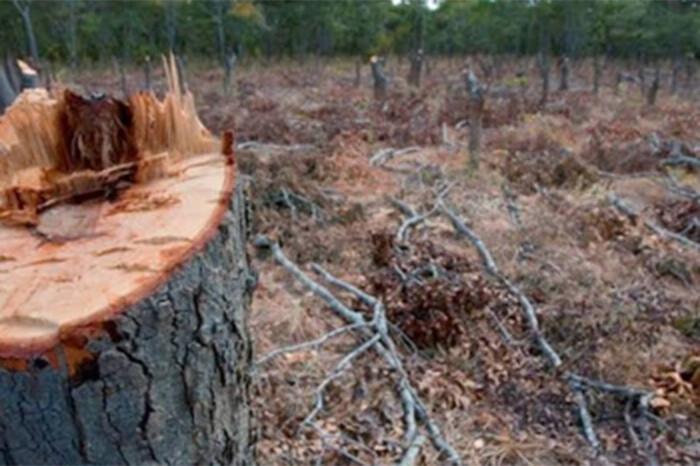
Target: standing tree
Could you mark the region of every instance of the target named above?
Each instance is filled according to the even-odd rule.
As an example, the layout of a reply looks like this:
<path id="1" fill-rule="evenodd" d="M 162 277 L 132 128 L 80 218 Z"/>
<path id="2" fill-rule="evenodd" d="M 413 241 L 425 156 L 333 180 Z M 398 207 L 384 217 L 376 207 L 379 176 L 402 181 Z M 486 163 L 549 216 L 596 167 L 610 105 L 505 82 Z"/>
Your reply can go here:
<path id="1" fill-rule="evenodd" d="M 385 63 L 384 57 L 372 56 L 370 62 L 374 83 L 374 99 L 382 101 L 386 98 L 389 86 L 389 80 L 383 71 L 383 67 Z"/>
<path id="2" fill-rule="evenodd" d="M 36 37 L 34 31 L 31 16 L 31 12 L 30 8 L 32 0 L 12 0 L 15 7 L 20 14 L 25 32 L 27 52 L 27 54 L 33 61 L 36 66 L 39 62 L 39 55 Z"/>
<path id="3" fill-rule="evenodd" d="M 483 113 L 485 102 L 484 90 L 477 78 L 470 67 L 466 74 L 466 87 L 468 95 L 470 121 L 469 152 L 469 167 L 473 170 L 477 170 L 480 164 L 483 126 Z"/>
<path id="4" fill-rule="evenodd" d="M 410 61 L 410 68 L 408 78 L 408 83 L 413 86 L 419 87 L 421 83 L 424 55 L 424 45 L 426 5 L 424 0 L 410 0 L 412 23 L 412 49 Z"/>
<path id="5" fill-rule="evenodd" d="M 165 24 L 165 31 L 168 47 L 171 52 L 177 53 L 177 15 L 176 8 L 177 0 L 164 0 Z"/>

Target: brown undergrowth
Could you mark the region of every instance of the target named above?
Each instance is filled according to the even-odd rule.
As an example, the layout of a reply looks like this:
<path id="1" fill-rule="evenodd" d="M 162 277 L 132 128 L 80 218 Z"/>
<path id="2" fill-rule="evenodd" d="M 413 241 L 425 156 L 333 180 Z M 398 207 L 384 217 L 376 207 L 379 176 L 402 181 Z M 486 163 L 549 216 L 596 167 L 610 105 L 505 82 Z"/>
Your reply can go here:
<path id="1" fill-rule="evenodd" d="M 463 107 L 463 63 L 436 62 L 422 89 L 410 89 L 403 80 L 406 69 L 391 61 L 386 68 L 394 85 L 386 104 L 374 103 L 368 73 L 359 88 L 352 87 L 353 64 L 329 62 L 310 74 L 309 65 L 247 66 L 237 72 L 237 94 L 227 100 L 218 97 L 219 73 L 196 69 L 190 73 L 204 123 L 215 132 L 234 125 L 239 139 L 289 146 L 285 148 L 260 147 L 238 151 L 238 161 L 250 195 L 251 234 L 265 233 L 279 240 L 288 256 L 311 275 L 310 264 L 316 262 L 341 278 L 383 299 L 408 373 L 447 439 L 469 464 L 598 464 L 583 438 L 571 389 L 543 361 L 515 299 L 486 275 L 472 246 L 455 236 L 450 224 L 437 214 L 411 230 L 407 243 L 394 239 L 404 218 L 385 197 L 398 197 L 423 214 L 435 201 L 434 187 L 444 181 L 454 183 L 447 199 L 462 218 L 480 235 L 504 273 L 519 285 L 535 304 L 544 334 L 562 355 L 565 368 L 596 380 L 657 391 L 650 441 L 661 463 L 693 464 L 700 461 L 700 380 L 698 360 L 700 353 L 700 253 L 651 231 L 648 221 L 698 242 L 698 202 L 669 188 L 668 174 L 687 191 L 700 190 L 697 172 L 682 166 L 669 168 L 662 165 L 681 146 L 681 155 L 697 157 L 699 109 L 696 102 L 661 91 L 656 109 L 647 109 L 637 89 L 603 88 L 598 98 L 590 92 L 590 72 L 582 68 L 572 68 L 572 92 L 553 92 L 547 105 L 539 107 L 537 71 L 530 63 L 505 61 L 489 84 L 484 129 L 484 165 L 478 173 L 466 172 L 468 129 L 468 110 Z M 347 333 L 315 349 L 282 356 L 260 368 L 255 408 L 259 426 L 258 456 L 262 464 L 352 463 L 350 456 L 367 464 L 387 464 L 400 460 L 404 430 L 401 407 L 393 395 L 396 377 L 372 355 L 365 356 L 329 387 L 319 422 L 325 434 L 300 427 L 313 401 L 314 388 L 359 340 Z M 261 257 L 254 262 L 260 274 L 251 316 L 259 357 L 278 347 L 313 339 L 343 324 L 280 268 Z M 648 456 L 629 434 L 625 399 L 589 390 L 586 397 L 607 461 L 617 464 L 645 464 Z M 381 148 L 421 147 L 381 166 L 370 166 L 369 158 Z M 611 193 L 633 204 L 639 216 L 630 218 L 609 204 Z M 427 444 L 418 463 L 439 464 L 439 455 Z M 336 296 L 369 316 L 371 311 L 335 288 Z M 441 136 L 444 123 L 456 147 L 445 147 Z"/>

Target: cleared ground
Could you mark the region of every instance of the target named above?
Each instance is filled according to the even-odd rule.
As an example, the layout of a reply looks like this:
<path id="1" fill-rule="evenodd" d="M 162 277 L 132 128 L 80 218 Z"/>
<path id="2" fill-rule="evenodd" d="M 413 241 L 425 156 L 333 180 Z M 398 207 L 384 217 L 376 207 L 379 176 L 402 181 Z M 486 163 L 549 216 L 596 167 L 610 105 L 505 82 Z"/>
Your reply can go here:
<path id="1" fill-rule="evenodd" d="M 409 65 L 392 59 L 387 67 L 394 84 L 385 103 L 374 102 L 368 68 L 357 88 L 352 63 L 291 63 L 265 67 L 252 64 L 238 69 L 235 96 L 221 98 L 221 72 L 195 65 L 186 73 L 204 123 L 215 131 L 234 127 L 238 142 L 256 141 L 236 154 L 251 197 L 251 235 L 267 234 L 279 241 L 288 257 L 309 273 L 312 262 L 383 299 L 412 382 L 447 439 L 470 464 L 547 463 L 596 463 L 582 430 L 572 392 L 559 375 L 566 370 L 617 385 L 656 390 L 651 416 L 642 417 L 626 399 L 591 389 L 586 399 L 607 460 L 618 464 L 644 464 L 652 452 L 661 462 L 696 463 L 700 461 L 700 216 L 698 168 L 670 164 L 680 156 L 700 158 L 700 105 L 684 92 L 672 97 L 664 86 L 655 107 L 648 107 L 637 85 L 625 82 L 614 91 L 616 69 L 611 64 L 599 96 L 592 95 L 590 62 L 574 66 L 570 92 L 552 92 L 546 106 L 539 107 L 539 83 L 534 62 L 502 60 L 486 101 L 483 164 L 478 172 L 467 171 L 468 109 L 460 62 L 435 62 L 419 91 L 404 84 Z M 337 362 L 358 343 L 348 333 L 315 350 L 281 356 L 259 368 L 257 406 L 261 464 L 336 463 L 391 463 L 404 451 L 402 409 L 394 394 L 396 377 L 370 352 L 327 389 L 326 410 L 317 418 L 326 435 L 300 426 L 311 409 L 315 388 Z M 259 278 L 251 319 L 259 358 L 279 347 L 312 339 L 342 325 L 324 305 L 251 245 Z M 445 215 L 434 215 L 412 230 L 406 243 L 394 238 L 405 218 L 389 199 L 394 196 L 422 213 L 432 210 L 438 190 L 449 185 L 448 204 L 481 237 L 501 269 L 535 303 L 544 334 L 563 358 L 563 369 L 551 370 L 535 345 L 516 298 L 485 273 L 475 247 L 458 237 Z M 117 92 L 119 83 L 115 73 L 90 73 L 65 77 L 65 81 Z M 417 148 L 374 166 L 369 162 L 380 150 Z M 427 443 L 419 461 L 435 465 L 439 454 Z M 610 203 L 615 198 L 637 214 L 629 217 Z M 139 72 L 127 76 L 132 90 L 142 84 Z M 351 297 L 337 293 L 357 309 L 372 315 Z M 648 423 L 650 438 L 643 438 L 642 422 Z"/>

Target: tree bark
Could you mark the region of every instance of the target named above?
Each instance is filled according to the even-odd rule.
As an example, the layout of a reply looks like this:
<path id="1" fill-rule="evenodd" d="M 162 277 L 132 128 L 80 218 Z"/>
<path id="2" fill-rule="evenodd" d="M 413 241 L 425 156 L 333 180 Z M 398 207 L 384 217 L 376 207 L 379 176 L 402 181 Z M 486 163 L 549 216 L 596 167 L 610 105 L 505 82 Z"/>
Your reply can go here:
<path id="1" fill-rule="evenodd" d="M 166 283 L 148 298 L 128 308 L 108 326 L 109 334 L 90 342 L 86 348 L 93 356 L 77 368 L 69 369 L 69 347 L 59 347 L 57 368 L 41 357 L 30 362 L 26 371 L 15 371 L 0 367 L 0 464 L 133 464 L 156 463 L 179 464 L 250 464 L 252 460 L 249 401 L 251 345 L 247 324 L 247 312 L 250 299 L 249 272 L 245 249 L 245 235 L 242 194 L 239 188 L 216 236 Z"/>
<path id="2" fill-rule="evenodd" d="M 383 67 L 386 59 L 375 56 L 371 57 L 371 67 L 374 83 L 374 98 L 377 100 L 383 100 L 386 98 L 389 86 L 389 78 L 384 74 Z"/>
<path id="3" fill-rule="evenodd" d="M 569 61 L 568 57 L 564 55 L 559 59 L 560 76 L 559 91 L 565 91 L 569 89 L 568 76 L 569 78 Z"/>
<path id="4" fill-rule="evenodd" d="M 472 70 L 467 70 L 466 85 L 469 101 L 470 128 L 469 147 L 469 168 L 473 170 L 478 170 L 480 164 L 483 126 L 483 114 L 485 102 L 484 90 Z"/>

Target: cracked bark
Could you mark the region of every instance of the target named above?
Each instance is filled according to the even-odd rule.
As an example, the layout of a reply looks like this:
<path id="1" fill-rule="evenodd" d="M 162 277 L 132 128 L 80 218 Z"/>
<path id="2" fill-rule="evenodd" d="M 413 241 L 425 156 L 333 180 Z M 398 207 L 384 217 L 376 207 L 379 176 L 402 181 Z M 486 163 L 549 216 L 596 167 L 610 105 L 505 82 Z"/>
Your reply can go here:
<path id="1" fill-rule="evenodd" d="M 86 344 L 92 358 L 82 362 L 78 371 L 68 369 L 63 348 L 57 348 L 59 364 L 52 364 L 44 357 L 28 361 L 27 370 L 0 369 L 0 465 L 23 464 L 133 464 L 156 463 L 181 464 L 249 464 L 253 462 L 249 401 L 251 345 L 247 323 L 247 315 L 251 291 L 247 284 L 250 272 L 245 251 L 245 231 L 242 193 L 239 188 L 216 235 L 201 251 L 171 275 L 170 280 L 147 298 L 128 308 L 106 326 L 106 331 Z"/>

